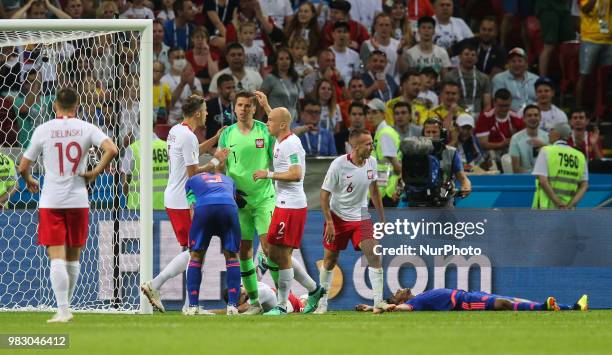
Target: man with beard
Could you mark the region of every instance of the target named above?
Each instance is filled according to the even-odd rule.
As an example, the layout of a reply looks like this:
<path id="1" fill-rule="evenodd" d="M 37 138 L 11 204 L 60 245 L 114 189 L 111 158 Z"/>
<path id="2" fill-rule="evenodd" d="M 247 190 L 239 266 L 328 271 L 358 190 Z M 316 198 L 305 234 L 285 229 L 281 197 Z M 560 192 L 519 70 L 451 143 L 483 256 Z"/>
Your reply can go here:
<path id="1" fill-rule="evenodd" d="M 537 105 L 529 105 L 524 109 L 523 120 L 526 124 L 526 128 L 513 135 L 510 141 L 509 153 L 511 157 L 513 170 L 514 173 L 530 173 L 533 167 L 538 154 L 541 147 L 548 144 L 548 137 L 547 132 L 539 128 L 541 119 L 541 112 Z"/>
<path id="2" fill-rule="evenodd" d="M 453 45 L 451 55 L 459 54 L 462 48 L 468 43 L 477 48 L 477 59 L 476 68 L 480 71 L 492 77 L 504 70 L 506 63 L 506 50 L 497 43 L 498 30 L 495 16 L 488 16 L 483 18 L 480 24 L 478 36 L 465 39 Z"/>

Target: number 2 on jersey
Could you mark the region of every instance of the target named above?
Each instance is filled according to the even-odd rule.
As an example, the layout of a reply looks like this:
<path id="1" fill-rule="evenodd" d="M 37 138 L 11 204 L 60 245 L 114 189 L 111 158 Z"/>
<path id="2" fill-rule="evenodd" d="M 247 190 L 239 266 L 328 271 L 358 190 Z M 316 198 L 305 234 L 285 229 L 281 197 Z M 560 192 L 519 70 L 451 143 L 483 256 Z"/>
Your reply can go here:
<path id="1" fill-rule="evenodd" d="M 64 153 L 68 162 L 73 164 L 71 171 L 71 175 L 75 174 L 82 156 L 82 148 L 78 143 L 73 141 L 66 145 L 65 153 L 64 151 L 62 142 L 55 143 L 55 148 L 56 146 L 58 150 L 59 172 L 62 177 L 64 174 Z M 73 155 L 73 152 L 76 152 L 76 155 Z"/>

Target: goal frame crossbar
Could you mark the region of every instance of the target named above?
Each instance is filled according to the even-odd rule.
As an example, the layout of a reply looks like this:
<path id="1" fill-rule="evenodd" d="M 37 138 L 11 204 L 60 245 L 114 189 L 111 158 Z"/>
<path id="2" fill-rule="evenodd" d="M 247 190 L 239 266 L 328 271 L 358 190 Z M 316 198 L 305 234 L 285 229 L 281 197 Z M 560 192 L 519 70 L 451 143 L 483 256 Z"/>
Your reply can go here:
<path id="1" fill-rule="evenodd" d="M 141 156 L 139 177 L 140 181 L 139 241 L 139 271 L 140 283 L 152 279 L 153 273 L 153 221 L 152 188 L 153 180 L 152 161 L 153 111 L 153 81 L 152 77 L 153 49 L 153 20 L 133 20 L 129 19 L 109 20 L 99 19 L 77 20 L 52 19 L 48 20 L 0 20 L 0 31 L 19 32 L 48 31 L 137 31 L 141 33 L 139 52 L 140 62 L 139 88 L 140 92 L 139 107 Z M 153 310 L 146 297 L 140 293 L 140 306 L 138 312 L 142 314 L 152 314 Z"/>

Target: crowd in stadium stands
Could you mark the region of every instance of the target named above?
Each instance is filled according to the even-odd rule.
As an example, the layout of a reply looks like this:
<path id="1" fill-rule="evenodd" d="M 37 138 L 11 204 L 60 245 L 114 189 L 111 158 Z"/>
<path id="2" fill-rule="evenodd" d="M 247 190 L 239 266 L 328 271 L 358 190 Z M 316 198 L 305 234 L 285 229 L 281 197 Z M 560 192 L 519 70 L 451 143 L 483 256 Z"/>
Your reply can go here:
<path id="1" fill-rule="evenodd" d="M 154 19 L 153 36 L 153 99 L 157 133 L 163 138 L 171 126 L 181 121 L 181 104 L 191 93 L 205 95 L 209 113 L 208 124 L 197 131 L 198 139 L 210 138 L 222 127 L 236 122 L 231 103 L 236 92 L 260 90 L 268 96 L 271 107 L 287 107 L 294 118 L 294 129 L 309 156 L 334 156 L 348 151 L 347 136 L 352 127 L 365 127 L 375 135 L 384 128 L 380 142 L 391 165 L 398 145 L 390 137 L 396 134 L 401 139 L 423 135 L 423 124 L 432 118 L 439 121 L 448 145 L 456 148 L 465 169 L 468 173 L 530 172 L 540 148 L 548 143 L 547 132 L 558 122 L 568 122 L 573 129 L 570 144 L 583 152 L 589 161 L 602 159 L 602 143 L 597 127 L 591 128 L 591 118 L 603 119 L 608 108 L 605 92 L 611 85 L 601 73 L 612 63 L 612 2 L 592 0 L 477 1 L 473 0 L 312 0 L 160 0 L 106 1 L 90 0 L 2 0 L 0 10 L 1 18 L 24 19 L 56 18 L 65 19 Z M 91 104 L 82 106 L 82 116 L 105 124 L 109 134 L 118 114 L 121 120 L 119 141 L 125 147 L 138 139 L 138 82 L 135 50 L 122 52 L 126 69 L 118 80 L 109 69 L 116 55 L 108 44 L 112 36 L 100 36 L 96 54 L 67 42 L 60 53 L 78 76 L 79 90 Z M 33 50 L 27 46 L 3 47 L 0 56 L 0 143 L 5 146 L 26 146 L 34 127 L 52 115 L 51 105 L 56 71 L 31 66 Z M 122 86 L 118 109 L 112 87 Z M 267 120 L 262 110 L 258 110 L 257 119 Z M 374 118 L 380 108 L 382 120 Z"/>

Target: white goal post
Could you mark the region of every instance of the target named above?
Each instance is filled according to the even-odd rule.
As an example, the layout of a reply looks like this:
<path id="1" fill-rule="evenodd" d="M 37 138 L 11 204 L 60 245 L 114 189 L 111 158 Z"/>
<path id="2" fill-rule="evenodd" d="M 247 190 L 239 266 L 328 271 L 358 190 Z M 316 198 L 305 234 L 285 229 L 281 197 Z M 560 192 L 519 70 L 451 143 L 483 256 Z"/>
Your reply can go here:
<path id="1" fill-rule="evenodd" d="M 99 39 L 107 42 L 95 49 L 88 48 L 88 53 L 109 53 L 111 65 L 103 68 L 109 80 L 124 86 L 120 89 L 114 86 L 116 97 L 110 94 L 107 105 L 111 107 L 113 100 L 130 100 L 138 106 L 129 106 L 130 110 L 137 113 L 132 133 L 140 135 L 140 208 L 128 217 L 123 217 L 126 213 L 125 208 L 119 212 L 116 204 L 113 211 L 122 216 L 122 224 L 129 217 L 133 232 L 133 255 L 127 259 L 131 264 L 131 281 L 117 291 L 117 284 L 121 287 L 124 276 L 112 267 L 104 273 L 105 277 L 111 276 L 112 280 L 95 280 L 95 274 L 99 277 L 103 274 L 95 265 L 85 266 L 91 268 L 91 273 L 80 276 L 75 293 L 77 306 L 71 305 L 77 311 L 100 312 L 126 312 L 152 314 L 152 309 L 147 300 L 139 291 L 138 286 L 141 282 L 152 279 L 153 273 L 153 170 L 152 162 L 153 110 L 153 80 L 152 76 L 153 50 L 153 20 L 0 20 L 0 47 L 20 48 L 19 59 L 22 63 L 30 63 L 22 57 L 27 51 L 27 46 L 40 47 L 42 52 L 37 54 L 45 59 L 43 65 L 61 68 L 63 64 L 61 57 L 55 63 L 51 57 L 58 51 L 62 51 L 64 43 L 90 43 L 93 48 Z M 27 248 L 38 248 L 36 255 L 41 270 L 35 270 L 31 261 L 11 268 L 0 252 L 0 293 L 0 311 L 35 310 L 48 310 L 54 306 L 54 298 L 29 291 L 24 287 L 5 285 L 18 279 L 34 287 L 43 287 L 46 277 L 43 265 L 48 263 L 41 247 L 31 242 L 18 242 L 19 235 L 22 231 L 32 231 L 37 220 L 32 204 L 28 207 L 0 209 L 0 222 L 7 225 L 0 225 L 0 237 L 12 235 L 16 241 L 0 241 L 0 248 L 17 243 L 16 250 L 8 255 L 17 260 Z M 83 283 L 95 284 L 92 289 L 104 283 L 115 286 L 112 298 L 116 301 L 87 300 L 88 289 Z M 118 80 L 119 64 L 124 68 L 133 68 L 133 74 L 127 74 L 133 81 L 134 95 L 139 88 L 138 97 L 126 98 L 125 82 Z M 0 152 L 13 151 L 16 165 L 25 146 L 0 141 Z M 129 42 L 131 62 L 125 63 L 117 51 L 118 38 L 122 38 L 122 43 Z M 60 73 L 52 72 L 59 79 L 45 88 L 46 81 L 41 83 L 36 90 L 54 90 L 61 86 Z M 108 209 L 95 212 L 104 215 L 106 226 L 119 225 L 119 220 L 113 221 Z M 23 229 L 9 226 L 19 214 L 25 216 Z M 112 239 L 114 249 L 123 247 L 121 239 L 106 238 L 94 243 L 106 243 Z M 104 110 L 99 104 L 91 103 L 92 113 Z M 29 72 L 22 70 L 19 74 L 25 83 Z M 92 255 L 101 258 L 100 250 L 91 250 Z M 101 234 L 103 228 L 96 224 L 95 233 Z M 126 255 L 115 253 L 116 262 Z M 26 276 L 27 272 L 38 274 L 31 279 Z M 119 160 L 114 160 L 114 169 L 119 169 Z M 116 132 L 123 128 L 120 123 L 117 128 L 109 127 Z M 90 216 L 90 237 L 92 233 L 92 212 Z M 30 300 L 39 296 L 46 301 Z M 27 91 L 35 86 L 28 82 Z M 0 76 L 0 84 L 4 84 L 5 78 Z M 81 260 L 88 258 L 84 251 Z M 120 233 L 115 226 L 114 235 Z M 108 198 L 118 200 L 115 195 Z M 78 92 L 85 98 L 85 92 Z M 79 81 L 79 91 L 83 83 Z M 115 177 L 114 184 L 119 185 Z M 78 76 L 80 81 L 85 76 Z M 123 142 L 116 142 L 119 147 Z M 45 58 L 47 52 L 52 54 Z M 5 100 L 4 94 L 0 99 Z M 95 293 L 101 292 L 96 288 Z"/>

